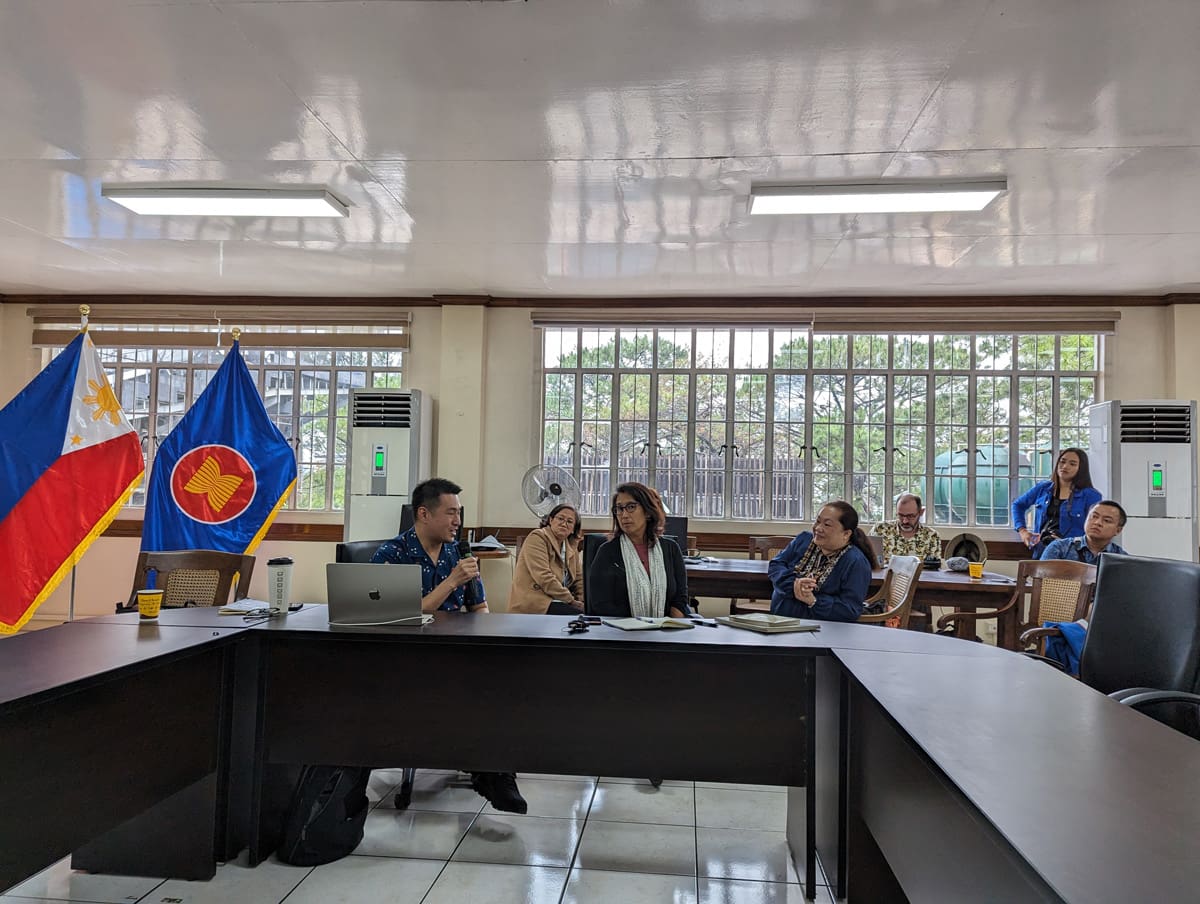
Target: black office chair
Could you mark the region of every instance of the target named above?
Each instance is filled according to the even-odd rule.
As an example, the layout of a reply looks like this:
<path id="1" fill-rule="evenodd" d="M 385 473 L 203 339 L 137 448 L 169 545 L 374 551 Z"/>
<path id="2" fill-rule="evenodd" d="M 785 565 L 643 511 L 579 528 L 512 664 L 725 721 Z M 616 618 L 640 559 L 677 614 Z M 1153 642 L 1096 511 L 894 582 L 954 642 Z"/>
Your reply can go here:
<path id="1" fill-rule="evenodd" d="M 669 515 L 665 517 L 664 536 L 672 538 L 685 554 L 688 547 L 688 518 L 684 516 L 673 516 Z"/>
<path id="2" fill-rule="evenodd" d="M 607 534 L 584 534 L 582 555 L 585 605 L 585 612 L 591 614 L 591 602 L 594 598 L 592 588 L 590 584 L 590 565 L 599 549 L 608 539 Z"/>
<path id="3" fill-rule="evenodd" d="M 401 533 L 413 527 L 415 521 L 414 511 L 411 504 L 403 504 L 401 508 L 401 515 L 397 533 Z"/>
<path id="4" fill-rule="evenodd" d="M 1085 684 L 1194 738 L 1200 739 L 1200 565 L 1189 562 L 1107 554 L 1100 558 L 1093 608 L 1080 661 L 1080 678 Z"/>
<path id="5" fill-rule="evenodd" d="M 335 563 L 370 563 L 375 553 L 381 544 L 388 541 L 384 540 L 362 540 L 358 541 L 350 541 L 337 544 L 335 554 Z"/>

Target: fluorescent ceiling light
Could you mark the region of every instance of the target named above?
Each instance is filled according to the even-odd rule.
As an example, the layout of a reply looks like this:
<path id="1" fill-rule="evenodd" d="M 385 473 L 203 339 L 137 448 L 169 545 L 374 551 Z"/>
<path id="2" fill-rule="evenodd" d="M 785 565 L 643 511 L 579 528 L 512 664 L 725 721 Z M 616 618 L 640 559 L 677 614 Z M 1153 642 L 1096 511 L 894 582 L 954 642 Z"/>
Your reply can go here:
<path id="1" fill-rule="evenodd" d="M 287 189 L 187 188 L 166 186 L 106 187 L 101 188 L 101 195 L 140 215 L 238 217 L 349 217 L 348 207 L 327 191 L 319 189 Z"/>
<path id="2" fill-rule="evenodd" d="M 1006 181 L 969 181 L 954 183 L 835 184 L 792 186 L 762 186 L 752 188 L 750 214 L 755 215 L 804 214 L 912 213 L 964 211 L 980 211 L 1008 187 Z"/>

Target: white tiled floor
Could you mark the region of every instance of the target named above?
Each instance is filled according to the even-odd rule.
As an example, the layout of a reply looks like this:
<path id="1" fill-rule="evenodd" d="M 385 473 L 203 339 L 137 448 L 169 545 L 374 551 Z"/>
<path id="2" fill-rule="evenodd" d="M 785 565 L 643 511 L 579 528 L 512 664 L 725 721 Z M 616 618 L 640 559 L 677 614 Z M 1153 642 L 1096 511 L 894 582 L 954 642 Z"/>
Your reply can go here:
<path id="1" fill-rule="evenodd" d="M 411 806 L 406 812 L 393 809 L 394 792 L 402 777 L 399 770 L 375 771 L 368 792 L 372 803 L 362 843 L 353 856 L 316 868 L 291 867 L 272 860 L 252 869 L 238 863 L 223 864 L 209 883 L 72 873 L 65 859 L 0 896 L 0 904 L 36 904 L 40 901 L 116 904 L 448 904 L 483 901 L 489 904 L 760 904 L 801 904 L 803 893 L 787 853 L 785 836 L 786 792 L 779 787 L 667 781 L 657 790 L 643 779 L 521 775 L 517 781 L 530 806 L 528 816 L 499 813 L 473 792 L 466 775 L 428 770 L 418 772 Z M 817 903 L 834 904 L 829 889 L 818 884 Z"/>

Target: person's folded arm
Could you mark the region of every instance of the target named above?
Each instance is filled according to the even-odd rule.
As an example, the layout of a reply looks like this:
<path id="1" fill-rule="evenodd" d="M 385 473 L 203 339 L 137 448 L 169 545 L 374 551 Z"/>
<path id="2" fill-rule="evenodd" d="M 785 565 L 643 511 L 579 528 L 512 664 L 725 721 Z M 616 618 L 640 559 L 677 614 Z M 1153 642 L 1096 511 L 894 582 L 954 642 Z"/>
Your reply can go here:
<path id="1" fill-rule="evenodd" d="M 771 613 L 794 617 L 807 617 L 811 615 L 810 607 L 796 598 L 794 594 L 794 586 L 796 578 L 795 568 L 811 540 L 811 535 L 803 533 L 795 538 L 787 547 L 771 560 L 768 567 L 768 575 L 774 589 L 771 605 Z"/>
<path id="2" fill-rule="evenodd" d="M 771 613 L 778 615 L 801 618 L 813 618 L 813 608 L 799 601 L 793 596 L 781 596 L 777 594 L 772 602 Z"/>
<path id="3" fill-rule="evenodd" d="M 535 586 L 552 599 L 563 601 L 573 598 L 571 590 L 566 587 L 552 566 L 552 557 L 557 559 L 543 535 L 530 533 L 522 547 L 520 555 L 523 559 Z"/>
<path id="4" fill-rule="evenodd" d="M 794 569 L 802 557 L 803 549 L 807 549 L 808 535 L 802 534 L 789 543 L 787 547 L 771 560 L 768 566 L 768 576 L 774 588 L 778 591 L 785 593 L 794 599 L 793 592 L 793 584 L 796 577 Z"/>
<path id="5" fill-rule="evenodd" d="M 863 604 L 868 595 L 872 569 L 862 554 L 852 557 L 848 555 L 841 560 L 823 587 L 814 594 L 816 601 L 808 610 L 813 617 L 827 620 L 849 622 L 857 621 L 863 610 Z"/>

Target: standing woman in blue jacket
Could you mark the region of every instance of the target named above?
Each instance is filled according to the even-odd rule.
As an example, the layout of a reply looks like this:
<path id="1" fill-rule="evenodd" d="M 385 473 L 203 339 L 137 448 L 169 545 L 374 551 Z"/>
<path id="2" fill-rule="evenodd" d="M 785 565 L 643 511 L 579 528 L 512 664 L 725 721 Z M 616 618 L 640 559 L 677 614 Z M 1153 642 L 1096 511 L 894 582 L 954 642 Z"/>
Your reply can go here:
<path id="1" fill-rule="evenodd" d="M 1031 558 L 1037 559 L 1045 547 L 1055 539 L 1083 536 L 1087 513 L 1092 506 L 1101 501 L 1101 493 L 1093 487 L 1087 454 L 1080 448 L 1067 448 L 1059 454 L 1051 479 L 1039 483 L 1014 501 L 1011 508 L 1014 528 L 1031 552 Z M 1027 526 L 1027 511 L 1033 509 L 1032 529 Z"/>
<path id="2" fill-rule="evenodd" d="M 802 532 L 769 564 L 768 573 L 774 588 L 771 603 L 771 613 L 853 623 L 862 614 L 875 562 L 873 550 L 865 534 L 859 527 L 859 517 L 855 508 L 844 500 L 827 503 L 820 511 L 811 531 Z"/>

